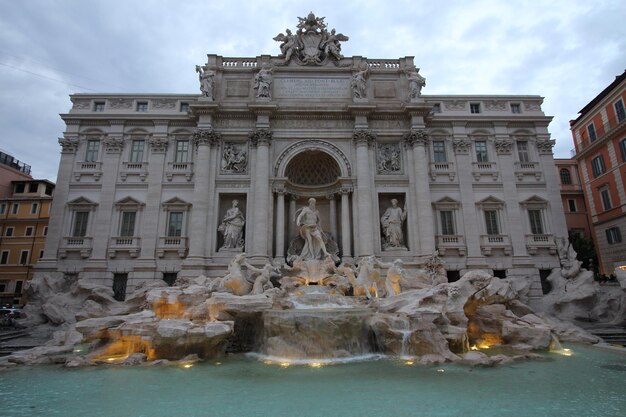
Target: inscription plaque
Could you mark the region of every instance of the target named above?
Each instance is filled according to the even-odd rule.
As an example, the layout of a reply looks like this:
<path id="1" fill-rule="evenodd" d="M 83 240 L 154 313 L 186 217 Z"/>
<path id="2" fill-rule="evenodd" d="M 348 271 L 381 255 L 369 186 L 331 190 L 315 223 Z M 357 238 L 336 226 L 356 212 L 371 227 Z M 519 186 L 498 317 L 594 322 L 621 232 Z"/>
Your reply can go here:
<path id="1" fill-rule="evenodd" d="M 350 79 L 346 78 L 276 78 L 274 82 L 273 91 L 274 97 L 279 98 L 350 98 Z"/>

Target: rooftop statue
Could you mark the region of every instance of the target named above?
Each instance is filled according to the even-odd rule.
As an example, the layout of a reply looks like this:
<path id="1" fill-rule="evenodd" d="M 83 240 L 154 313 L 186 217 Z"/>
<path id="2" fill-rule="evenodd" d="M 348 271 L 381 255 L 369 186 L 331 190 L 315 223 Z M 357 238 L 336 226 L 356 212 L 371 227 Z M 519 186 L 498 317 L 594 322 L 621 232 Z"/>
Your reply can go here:
<path id="1" fill-rule="evenodd" d="M 196 72 L 199 74 L 200 88 L 203 96 L 211 100 L 215 99 L 214 98 L 214 80 L 215 72 L 204 67 L 196 65 Z"/>
<path id="2" fill-rule="evenodd" d="M 298 17 L 299 21 L 296 34 L 293 34 L 290 29 L 286 29 L 286 34 L 281 33 L 272 39 L 281 43 L 280 48 L 281 54 L 284 58 L 284 64 L 288 64 L 294 56 L 296 61 L 299 65 L 319 65 L 328 60 L 330 60 L 336 64 L 343 58 L 340 42 L 348 41 L 349 37 L 337 32 L 334 28 L 329 32 L 323 17 L 318 18 L 311 12 L 304 18 Z"/>

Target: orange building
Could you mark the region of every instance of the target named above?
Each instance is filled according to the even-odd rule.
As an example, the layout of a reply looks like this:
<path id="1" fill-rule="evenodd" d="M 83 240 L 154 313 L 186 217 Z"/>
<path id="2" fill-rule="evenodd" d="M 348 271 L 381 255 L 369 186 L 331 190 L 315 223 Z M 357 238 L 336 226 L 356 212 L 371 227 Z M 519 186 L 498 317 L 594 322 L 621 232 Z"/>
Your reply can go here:
<path id="1" fill-rule="evenodd" d="M 574 140 L 576 152 L 575 159 L 579 168 L 584 186 L 583 190 L 587 201 L 599 263 L 600 274 L 612 274 L 618 267 L 626 268 L 626 212 L 626 70 L 581 110 L 577 119 L 570 122 L 570 126 Z"/>
<path id="2" fill-rule="evenodd" d="M 560 189 L 563 206 L 568 232 L 577 233 L 587 239 L 592 239 L 592 232 L 590 223 L 589 214 L 583 190 L 583 186 L 576 161 L 573 159 L 554 159 L 560 182 Z"/>
<path id="3" fill-rule="evenodd" d="M 0 304 L 23 305 L 25 301 L 23 294 L 24 283 L 32 277 L 32 267 L 43 254 L 44 243 L 47 233 L 50 207 L 55 184 L 46 180 L 19 180 L 11 182 L 12 192 L 9 197 L 0 197 Z"/>

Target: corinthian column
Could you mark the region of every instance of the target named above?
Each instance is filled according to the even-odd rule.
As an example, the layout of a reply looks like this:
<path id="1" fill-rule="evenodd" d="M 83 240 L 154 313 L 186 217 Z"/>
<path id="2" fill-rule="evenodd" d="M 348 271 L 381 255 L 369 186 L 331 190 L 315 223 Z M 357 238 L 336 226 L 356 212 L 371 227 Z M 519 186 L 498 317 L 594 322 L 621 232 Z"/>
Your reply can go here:
<path id="1" fill-rule="evenodd" d="M 428 136 L 425 130 L 413 130 L 409 133 L 405 135 L 403 139 L 408 147 L 412 147 L 415 175 L 415 193 L 417 201 L 417 219 L 419 234 L 419 242 L 420 254 L 424 255 L 433 253 L 435 249 L 434 229 L 428 173 L 428 161 L 426 153 L 426 146 L 428 142 Z"/>
<path id="2" fill-rule="evenodd" d="M 342 261 L 349 261 L 351 258 L 351 238 L 350 218 L 349 195 L 352 190 L 347 188 L 342 188 L 341 193 L 341 215 L 342 243 Z"/>
<path id="3" fill-rule="evenodd" d="M 373 221 L 372 212 L 372 200 L 369 174 L 374 171 L 370 166 L 369 150 L 375 141 L 375 135 L 369 131 L 365 130 L 356 130 L 353 135 L 353 141 L 356 146 L 357 172 L 357 189 L 358 235 L 359 239 L 358 252 L 358 256 L 365 256 L 374 254 L 374 242 L 373 225 L 378 223 Z"/>
<path id="4" fill-rule="evenodd" d="M 268 254 L 268 239 L 270 222 L 269 221 L 270 209 L 269 198 L 270 194 L 269 183 L 270 164 L 269 157 L 269 148 L 272 137 L 272 132 L 268 129 L 258 129 L 250 134 L 251 145 L 257 148 L 256 157 L 256 168 L 255 173 L 257 188 L 254 194 L 255 201 L 254 202 L 252 246 L 251 257 L 267 258 Z"/>
<path id="5" fill-rule="evenodd" d="M 276 199 L 276 251 L 275 258 L 280 262 L 284 262 L 285 231 L 285 218 L 284 220 L 285 212 L 285 207 L 284 196 L 285 192 L 284 188 L 277 188 L 274 190 L 277 198 Z"/>

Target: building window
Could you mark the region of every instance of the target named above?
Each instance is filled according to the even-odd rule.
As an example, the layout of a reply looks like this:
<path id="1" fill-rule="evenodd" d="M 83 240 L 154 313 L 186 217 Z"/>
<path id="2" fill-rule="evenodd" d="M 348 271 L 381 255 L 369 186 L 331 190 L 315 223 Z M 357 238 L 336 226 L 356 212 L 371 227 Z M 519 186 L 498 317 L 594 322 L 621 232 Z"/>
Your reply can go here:
<path id="1" fill-rule="evenodd" d="M 489 235 L 500 235 L 498 220 L 498 215 L 497 210 L 485 210 L 484 213 L 486 229 L 486 233 Z"/>
<path id="2" fill-rule="evenodd" d="M 184 112 L 185 113 L 189 111 L 189 103 L 185 102 L 181 102 L 180 105 L 180 112 Z"/>
<path id="3" fill-rule="evenodd" d="M 511 103 L 511 112 L 515 114 L 520 114 L 521 112 L 521 107 L 520 103 Z"/>
<path id="4" fill-rule="evenodd" d="M 30 183 L 29 186 L 29 193 L 36 193 L 38 190 L 38 184 L 36 183 Z"/>
<path id="5" fill-rule="evenodd" d="M 605 173 L 605 166 L 604 162 L 603 157 L 602 155 L 599 155 L 595 157 L 591 160 L 592 170 L 594 177 L 597 177 Z"/>
<path id="6" fill-rule="evenodd" d="M 1 203 L 0 206 L 0 214 L 5 214 L 6 208 L 6 203 Z"/>
<path id="7" fill-rule="evenodd" d="M 476 158 L 477 162 L 488 162 L 487 143 L 484 141 L 476 141 L 475 144 Z"/>
<path id="8" fill-rule="evenodd" d="M 43 236 L 47 236 L 48 232 L 48 226 L 44 226 L 43 231 Z"/>
<path id="9" fill-rule="evenodd" d="M 143 140 L 133 140 L 132 143 L 131 147 L 130 162 L 135 162 L 133 163 L 142 162 L 143 160 L 143 156 L 145 141 Z"/>
<path id="10" fill-rule="evenodd" d="M 135 227 L 136 213 L 135 211 L 125 211 L 122 212 L 120 232 L 120 236 L 126 237 L 130 237 L 134 236 Z"/>
<path id="11" fill-rule="evenodd" d="M 20 258 L 19 263 L 20 265 L 24 265 L 28 264 L 29 251 L 27 250 L 22 250 L 20 254 Z"/>
<path id="12" fill-rule="evenodd" d="M 17 213 L 18 215 L 19 209 L 19 203 L 14 203 L 12 206 L 12 214 L 16 215 Z"/>
<path id="13" fill-rule="evenodd" d="M 626 138 L 625 138 L 621 140 L 619 144 L 620 152 L 622 160 L 622 162 L 626 162 Z"/>
<path id="14" fill-rule="evenodd" d="M 36 214 L 39 208 L 39 204 L 37 203 L 32 203 L 31 206 L 31 214 Z"/>
<path id="15" fill-rule="evenodd" d="M 167 236 L 172 237 L 178 237 L 182 236 L 183 218 L 183 212 L 175 211 L 171 211 L 173 212 L 169 212 L 168 217 L 167 232 Z"/>
<path id="16" fill-rule="evenodd" d="M 12 227 L 7 227 L 5 230 L 5 236 L 9 237 L 13 236 L 14 228 Z"/>
<path id="17" fill-rule="evenodd" d="M 606 234 L 607 240 L 609 244 L 613 244 L 622 242 L 622 239 L 620 229 L 617 227 L 611 227 L 611 228 L 605 230 Z"/>
<path id="18" fill-rule="evenodd" d="M 528 212 L 530 224 L 531 232 L 533 234 L 542 234 L 544 233 L 541 210 L 534 209 L 530 209 Z"/>
<path id="19" fill-rule="evenodd" d="M 103 112 L 105 108 L 105 102 L 97 101 L 98 102 L 94 102 L 94 111 L 97 112 Z"/>
<path id="20" fill-rule="evenodd" d="M 455 235 L 454 219 L 453 215 L 453 211 L 449 210 L 440 210 L 441 228 L 441 235 Z"/>
<path id="21" fill-rule="evenodd" d="M 163 275 L 163 281 L 165 281 L 168 285 L 169 286 L 173 286 L 177 278 L 178 273 L 176 272 L 164 272 Z"/>
<path id="22" fill-rule="evenodd" d="M 470 103 L 470 110 L 471 114 L 477 114 L 481 113 L 480 108 L 480 103 Z"/>
<path id="23" fill-rule="evenodd" d="M 434 162 L 445 162 L 447 161 L 445 148 L 445 142 L 443 141 L 433 141 L 432 145 L 433 147 Z"/>
<path id="24" fill-rule="evenodd" d="M 189 141 L 187 140 L 178 140 L 176 143 L 176 149 L 175 162 L 181 163 L 184 162 L 188 162 L 189 146 Z"/>
<path id="25" fill-rule="evenodd" d="M 126 296 L 127 283 L 128 277 L 128 273 L 113 273 L 113 287 L 112 287 L 114 294 L 114 299 L 118 301 L 124 301 Z"/>
<path id="26" fill-rule="evenodd" d="M 603 207 L 605 211 L 611 209 L 612 205 L 609 188 L 605 186 L 599 189 Z"/>
<path id="27" fill-rule="evenodd" d="M 87 143 L 87 148 L 85 158 L 85 162 L 96 162 L 98 157 L 99 147 L 100 141 L 98 140 L 88 140 Z"/>
<path id="28" fill-rule="evenodd" d="M 589 136 L 591 142 L 595 141 L 597 138 L 594 124 L 592 123 L 587 126 L 587 129 Z"/>
<path id="29" fill-rule="evenodd" d="M 576 201 L 573 199 L 568 199 L 568 204 L 570 213 L 571 212 L 577 212 L 577 210 Z"/>
<path id="30" fill-rule="evenodd" d="M 87 232 L 87 227 L 89 215 L 89 211 L 74 211 L 74 217 L 72 233 L 72 237 L 82 237 L 86 236 Z"/>
<path id="31" fill-rule="evenodd" d="M 560 170 L 560 174 L 561 184 L 566 185 L 572 184 L 571 174 L 568 168 L 563 168 L 561 169 Z"/>
<path id="32" fill-rule="evenodd" d="M 435 103 L 434 105 L 433 103 L 432 112 L 435 113 L 441 113 L 441 104 L 439 103 Z"/>
<path id="33" fill-rule="evenodd" d="M 46 185 L 45 192 L 46 195 L 51 196 L 53 191 L 53 187 L 50 185 Z"/>
<path id="34" fill-rule="evenodd" d="M 0 255 L 0 264 L 4 265 L 8 264 L 9 257 L 10 253 L 10 251 L 6 250 L 4 251 L 2 251 Z"/>
<path id="35" fill-rule="evenodd" d="M 528 149 L 528 142 L 526 141 L 519 141 L 517 142 L 517 146 L 519 161 L 522 162 L 530 162 L 530 159 Z"/>
<path id="36" fill-rule="evenodd" d="M 23 183 L 19 183 L 15 185 L 15 193 L 24 193 L 25 191 L 25 184 Z"/>
<path id="37" fill-rule="evenodd" d="M 148 102 L 137 102 L 136 107 L 136 111 L 139 112 L 147 112 L 148 110 Z"/>
<path id="38" fill-rule="evenodd" d="M 626 119 L 626 111 L 624 105 L 623 99 L 619 99 L 614 105 L 615 110 L 618 123 Z"/>
<path id="39" fill-rule="evenodd" d="M 44 250 L 40 250 L 39 255 L 39 259 L 42 259 L 44 254 Z"/>
<path id="40" fill-rule="evenodd" d="M 32 236 L 33 234 L 33 227 L 31 226 L 29 226 L 25 228 L 25 236 Z"/>

